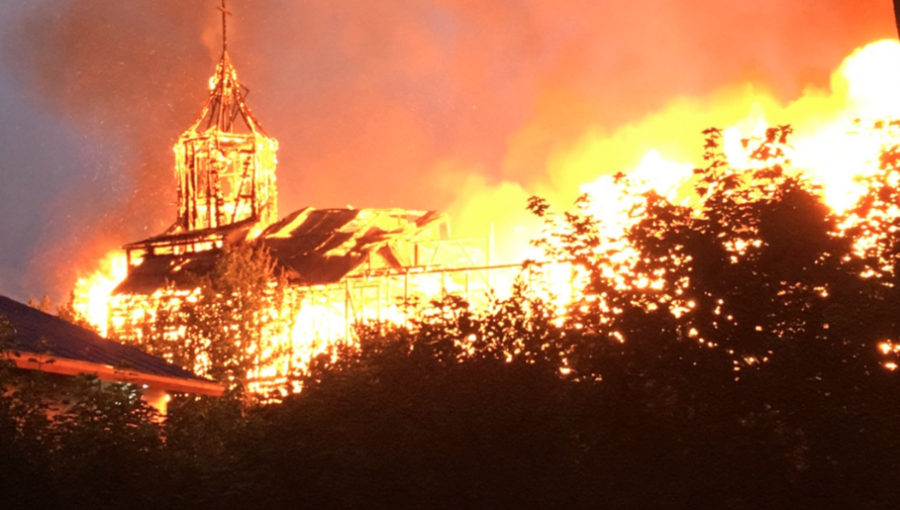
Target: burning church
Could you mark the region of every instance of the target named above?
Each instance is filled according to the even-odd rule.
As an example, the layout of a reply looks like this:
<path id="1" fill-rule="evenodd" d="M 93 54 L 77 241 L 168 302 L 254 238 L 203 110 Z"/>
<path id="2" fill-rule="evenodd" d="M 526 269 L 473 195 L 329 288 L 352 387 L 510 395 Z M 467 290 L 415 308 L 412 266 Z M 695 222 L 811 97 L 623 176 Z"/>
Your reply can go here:
<path id="1" fill-rule="evenodd" d="M 170 196 L 177 201 L 172 225 L 159 235 L 128 244 L 121 257 L 121 272 L 116 263 L 75 284 L 91 323 L 109 336 L 145 346 L 163 340 L 180 346 L 195 341 L 196 321 L 184 312 L 188 305 L 213 299 L 199 280 L 215 274 L 220 255 L 240 247 L 258 248 L 270 255 L 274 270 L 285 282 L 285 297 L 264 316 L 245 321 L 264 331 L 268 345 L 249 345 L 239 338 L 241 348 L 268 353 L 255 367 L 251 378 L 276 385 L 336 339 L 352 340 L 354 324 L 368 320 L 406 321 L 403 301 L 457 294 L 477 303 L 499 276 L 489 240 L 463 241 L 452 239 L 447 216 L 438 212 L 395 209 L 300 209 L 289 214 L 279 213 L 276 168 L 279 145 L 252 112 L 227 48 L 222 49 L 202 111 L 175 144 L 175 176 Z M 463 196 L 465 214 L 481 225 L 494 220 L 488 213 L 511 203 L 499 198 L 540 190 L 575 186 L 598 199 L 581 205 L 611 228 L 604 235 L 621 241 L 617 266 L 609 272 L 618 288 L 654 286 L 653 278 L 627 279 L 633 255 L 622 233 L 635 217 L 630 214 L 640 194 L 652 192 L 680 205 L 692 206 L 691 181 L 696 176 L 691 157 L 702 144 L 696 131 L 711 126 L 724 126 L 722 149 L 736 172 L 755 169 L 744 140 L 762 136 L 773 121 L 794 123 L 805 133 L 792 140 L 791 159 L 821 187 L 830 207 L 845 212 L 862 193 L 857 178 L 878 171 L 880 145 L 852 120 L 897 117 L 896 91 L 878 84 L 891 83 L 900 48 L 894 40 L 860 46 L 819 83 L 789 101 L 740 82 L 738 88 L 711 89 L 712 96 L 679 96 L 670 103 L 659 100 L 657 109 L 622 125 L 593 119 L 611 105 L 608 83 L 626 90 L 628 80 L 607 80 L 618 70 L 609 59 L 582 59 L 608 47 L 608 40 L 585 37 L 592 45 L 559 55 L 559 65 L 525 82 L 554 84 L 549 89 L 527 86 L 523 105 L 540 105 L 533 120 L 527 114 L 504 132 L 479 111 L 479 125 L 499 132 L 497 162 L 533 160 L 521 170 L 512 168 L 513 186 L 474 186 Z M 671 55 L 657 55 L 668 63 L 635 83 L 655 83 L 670 70 Z M 758 45 L 749 44 L 742 59 L 730 55 L 721 63 L 756 62 Z M 505 78 L 520 73 L 502 66 L 484 76 Z M 413 130 L 409 126 L 394 137 L 376 138 L 370 146 L 387 144 Z M 447 144 L 429 162 L 457 152 L 456 144 Z M 645 45 L 659 31 L 633 32 Z M 517 182 L 532 165 L 542 167 L 526 182 Z M 202 359 L 182 365 L 206 374 Z M 462 47 L 480 58 L 483 42 Z M 493 83 L 479 80 L 463 88 L 477 90 Z M 627 173 L 631 178 L 624 192 L 617 177 Z M 508 47 L 500 46 L 486 56 L 507 55 Z M 482 136 L 465 121 L 466 137 Z M 434 74 L 443 83 L 453 83 L 453 75 Z M 530 28 L 520 34 L 525 42 L 534 39 Z M 234 323 L 217 326 L 232 335 Z M 688 16 L 704 29 L 703 16 Z M 611 112 L 610 118 L 628 119 L 623 112 Z M 446 53 L 454 58 L 459 48 L 451 45 Z M 751 39 L 744 37 L 733 40 L 735 47 Z M 489 167 L 476 157 L 474 168 Z M 601 13 L 595 20 L 614 20 Z M 581 17 L 584 6 L 571 11 Z M 556 121 L 571 118 L 572 126 Z M 341 150 L 340 165 L 349 151 Z M 691 147 L 680 145 L 690 136 Z M 405 43 L 419 45 L 415 37 Z M 519 58 L 493 59 L 517 62 Z"/>
<path id="2" fill-rule="evenodd" d="M 336 339 L 351 339 L 353 323 L 369 320 L 405 320 L 403 303 L 417 296 L 426 299 L 453 292 L 475 301 L 487 295 L 490 275 L 490 247 L 487 240 L 451 240 L 447 215 L 438 212 L 397 209 L 318 209 L 307 207 L 278 218 L 276 183 L 278 141 L 267 133 L 246 104 L 247 89 L 240 83 L 223 39 L 223 52 L 210 82 L 210 93 L 195 122 L 181 135 L 174 148 L 177 191 L 177 220 L 162 234 L 125 245 L 127 273 L 110 298 L 107 320 L 108 335 L 130 344 L 146 345 L 152 342 L 186 342 L 190 333 L 183 305 L 201 300 L 198 278 L 211 274 L 221 253 L 239 246 L 261 249 L 271 257 L 274 273 L 282 276 L 287 290 L 268 313 L 249 320 L 260 335 L 253 344 L 234 336 L 241 349 L 255 352 L 248 379 L 256 391 L 286 384 L 288 375 L 304 368 L 311 358 Z M 202 356 L 186 360 L 200 373 L 208 373 L 210 361 Z M 229 332 L 238 329 L 233 323 L 220 325 Z"/>

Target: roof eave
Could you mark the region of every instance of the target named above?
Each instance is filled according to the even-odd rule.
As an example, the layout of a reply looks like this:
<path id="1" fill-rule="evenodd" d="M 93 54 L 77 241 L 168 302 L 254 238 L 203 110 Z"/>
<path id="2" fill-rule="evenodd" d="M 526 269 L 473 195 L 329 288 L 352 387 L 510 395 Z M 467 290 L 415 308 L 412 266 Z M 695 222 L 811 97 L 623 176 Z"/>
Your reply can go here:
<path id="1" fill-rule="evenodd" d="M 212 381 L 196 379 L 189 379 L 151 374 L 127 369 L 118 369 L 113 366 L 89 362 L 32 353 L 24 352 L 18 355 L 6 353 L 2 356 L 14 362 L 18 368 L 28 370 L 37 370 L 49 373 L 72 376 L 83 374 L 96 374 L 99 379 L 107 381 L 133 384 L 159 388 L 175 392 L 181 392 L 220 397 L 226 389 L 219 384 Z"/>

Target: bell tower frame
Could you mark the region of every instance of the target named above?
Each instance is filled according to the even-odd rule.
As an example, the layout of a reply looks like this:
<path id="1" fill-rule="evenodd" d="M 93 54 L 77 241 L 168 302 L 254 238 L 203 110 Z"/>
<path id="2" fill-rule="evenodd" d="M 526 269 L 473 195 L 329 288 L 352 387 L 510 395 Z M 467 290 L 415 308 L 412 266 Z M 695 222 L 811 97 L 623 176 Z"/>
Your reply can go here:
<path id="1" fill-rule="evenodd" d="M 227 51 L 226 19 L 230 13 L 222 0 L 223 38 L 223 53 L 210 80 L 210 93 L 196 121 L 181 136 L 175 146 L 175 173 L 178 191 L 178 225 L 184 232 L 222 227 L 250 220 L 267 225 L 277 221 L 276 171 L 278 142 L 266 133 L 246 104 L 247 89 L 240 83 Z"/>

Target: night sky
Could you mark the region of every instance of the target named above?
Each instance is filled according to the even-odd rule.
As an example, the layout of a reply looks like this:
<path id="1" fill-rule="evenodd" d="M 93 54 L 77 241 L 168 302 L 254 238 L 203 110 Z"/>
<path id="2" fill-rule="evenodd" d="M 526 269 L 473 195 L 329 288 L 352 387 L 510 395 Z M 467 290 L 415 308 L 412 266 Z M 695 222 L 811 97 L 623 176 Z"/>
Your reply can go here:
<path id="1" fill-rule="evenodd" d="M 455 235 L 487 235 L 494 222 L 498 237 L 518 235 L 511 227 L 533 193 L 565 201 L 577 194 L 577 184 L 634 164 L 652 144 L 670 159 L 694 157 L 671 139 L 701 141 L 699 129 L 729 121 L 706 99 L 741 86 L 764 90 L 786 103 L 811 88 L 827 88 L 830 74 L 857 46 L 896 35 L 891 1 L 885 0 L 634 0 L 627 2 L 592 0 L 398 0 L 394 1 L 230 0 L 229 50 L 239 76 L 250 89 L 249 104 L 268 132 L 280 140 L 278 179 L 280 214 L 303 207 L 398 207 L 450 211 Z M 94 270 L 94 262 L 116 246 L 162 232 L 175 220 L 172 145 L 199 113 L 220 49 L 220 23 L 215 0 L 5 0 L 0 11 L 0 294 L 23 300 L 48 294 L 57 300 L 67 293 L 80 272 Z M 609 139 L 607 164 L 588 171 L 562 171 L 556 162 L 588 140 Z M 649 119 L 675 102 L 698 104 L 698 112 L 674 130 L 655 132 L 646 127 Z"/>

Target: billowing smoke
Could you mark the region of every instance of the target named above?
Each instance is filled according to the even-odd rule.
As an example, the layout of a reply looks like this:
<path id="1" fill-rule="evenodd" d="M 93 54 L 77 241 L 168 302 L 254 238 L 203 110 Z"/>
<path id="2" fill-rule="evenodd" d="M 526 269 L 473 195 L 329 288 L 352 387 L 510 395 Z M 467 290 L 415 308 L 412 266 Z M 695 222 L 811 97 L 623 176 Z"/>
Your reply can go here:
<path id="1" fill-rule="evenodd" d="M 229 50 L 242 81 L 251 88 L 249 103 L 267 130 L 280 141 L 279 200 L 282 214 L 305 205 L 439 209 L 452 212 L 456 234 L 486 236 L 495 222 L 499 235 L 512 235 L 530 193 L 568 200 L 577 192 L 576 185 L 620 166 L 634 165 L 651 144 L 684 159 L 683 140 L 700 147 L 700 129 L 729 119 L 708 96 L 735 94 L 749 86 L 787 102 L 811 87 L 827 88 L 830 72 L 857 46 L 895 34 L 892 5 L 885 0 L 819 0 L 815 2 L 674 0 L 550 0 L 318 1 L 230 0 Z M 43 205 L 54 221 L 21 243 L 36 253 L 22 285 L 32 294 L 65 292 L 79 268 L 116 245 L 160 232 L 174 219 L 171 144 L 196 116 L 219 51 L 220 26 L 216 0 L 32 0 L 3 23 L 3 71 L 57 120 L 84 133 L 79 168 L 91 168 Z M 587 143 L 594 145 L 597 169 L 559 164 Z M 658 113 L 695 107 L 700 113 L 683 122 L 661 121 Z"/>

